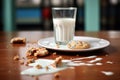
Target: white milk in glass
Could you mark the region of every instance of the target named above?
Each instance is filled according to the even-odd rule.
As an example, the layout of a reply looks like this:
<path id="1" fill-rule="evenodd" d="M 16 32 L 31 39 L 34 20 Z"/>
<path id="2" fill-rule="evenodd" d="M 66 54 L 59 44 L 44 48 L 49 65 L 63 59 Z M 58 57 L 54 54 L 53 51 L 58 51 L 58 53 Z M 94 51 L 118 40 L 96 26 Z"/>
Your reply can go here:
<path id="1" fill-rule="evenodd" d="M 53 18 L 54 29 L 55 33 L 55 37 L 56 41 L 55 39 L 56 43 L 61 43 L 65 44 L 71 40 L 73 39 L 75 27 L 75 19 L 73 18 Z"/>

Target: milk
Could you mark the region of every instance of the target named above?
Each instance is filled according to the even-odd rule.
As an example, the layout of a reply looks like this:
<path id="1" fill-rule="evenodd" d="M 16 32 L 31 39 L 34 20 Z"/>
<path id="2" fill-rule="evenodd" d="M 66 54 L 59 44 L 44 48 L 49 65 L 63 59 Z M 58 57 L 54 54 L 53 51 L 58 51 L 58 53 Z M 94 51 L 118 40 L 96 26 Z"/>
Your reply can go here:
<path id="1" fill-rule="evenodd" d="M 62 44 L 60 43 L 65 44 L 69 42 L 69 41 L 73 39 L 75 27 L 75 19 L 73 18 L 53 18 L 54 31 L 55 39 L 56 43 L 58 43 Z"/>

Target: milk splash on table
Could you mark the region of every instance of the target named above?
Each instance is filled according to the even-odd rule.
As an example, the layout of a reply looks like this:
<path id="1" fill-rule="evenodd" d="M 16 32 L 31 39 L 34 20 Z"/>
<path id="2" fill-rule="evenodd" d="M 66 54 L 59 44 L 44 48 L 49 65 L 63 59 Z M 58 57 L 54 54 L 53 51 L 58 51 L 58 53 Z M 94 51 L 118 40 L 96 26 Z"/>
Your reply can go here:
<path id="1" fill-rule="evenodd" d="M 53 18 L 54 31 L 56 32 L 54 32 L 55 38 L 56 43 L 65 44 L 69 42 L 69 41 L 73 39 L 74 35 L 75 27 L 75 19 L 73 18 Z"/>

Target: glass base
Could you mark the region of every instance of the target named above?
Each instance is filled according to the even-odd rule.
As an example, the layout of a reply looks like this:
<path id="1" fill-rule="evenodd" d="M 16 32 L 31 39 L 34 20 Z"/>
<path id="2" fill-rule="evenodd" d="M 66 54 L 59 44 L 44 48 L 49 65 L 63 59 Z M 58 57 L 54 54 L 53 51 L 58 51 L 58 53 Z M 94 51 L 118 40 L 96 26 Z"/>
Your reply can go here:
<path id="1" fill-rule="evenodd" d="M 65 45 L 69 42 L 62 42 L 56 41 L 55 43 L 59 45 Z"/>

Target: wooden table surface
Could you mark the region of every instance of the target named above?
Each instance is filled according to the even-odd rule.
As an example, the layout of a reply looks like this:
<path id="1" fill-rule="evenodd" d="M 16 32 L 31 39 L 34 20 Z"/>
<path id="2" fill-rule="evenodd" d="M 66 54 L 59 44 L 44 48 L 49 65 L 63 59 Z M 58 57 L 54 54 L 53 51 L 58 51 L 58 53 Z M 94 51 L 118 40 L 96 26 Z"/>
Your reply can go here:
<path id="1" fill-rule="evenodd" d="M 86 66 L 88 65 L 81 66 L 77 66 L 73 68 L 67 69 L 59 72 L 59 76 L 57 79 L 54 75 L 56 74 L 52 74 L 42 75 L 37 78 L 36 77 L 28 76 L 21 75 L 20 72 L 28 68 L 28 66 L 22 65 L 18 62 L 13 60 L 13 57 L 16 55 L 20 55 L 20 57 L 25 57 L 26 53 L 26 50 L 30 47 L 40 47 L 37 45 L 37 41 L 40 39 L 49 37 L 53 36 L 53 32 L 47 31 L 22 31 L 18 32 L 0 32 L 0 80 L 120 80 L 120 31 L 110 31 L 92 32 L 88 32 L 76 31 L 75 35 L 78 36 L 87 36 L 101 38 L 105 39 L 110 41 L 110 46 L 107 47 L 107 48 L 100 50 L 85 52 L 62 52 L 50 50 L 48 51 L 52 54 L 49 55 L 41 58 L 54 59 L 59 56 L 63 56 L 64 59 L 78 58 L 90 56 L 96 55 L 98 58 L 102 58 L 102 59 L 99 63 L 103 65 Z M 25 45 L 19 44 L 14 45 L 10 44 L 10 40 L 14 37 L 24 37 L 27 39 L 27 43 Z M 51 53 L 55 52 L 58 54 L 54 55 Z M 109 74 L 104 74 L 103 72 L 107 72 Z M 87 59 L 84 61 L 88 61 Z"/>

